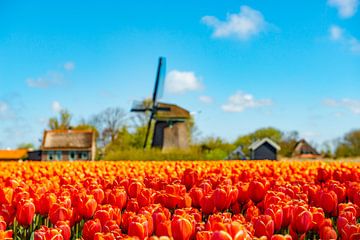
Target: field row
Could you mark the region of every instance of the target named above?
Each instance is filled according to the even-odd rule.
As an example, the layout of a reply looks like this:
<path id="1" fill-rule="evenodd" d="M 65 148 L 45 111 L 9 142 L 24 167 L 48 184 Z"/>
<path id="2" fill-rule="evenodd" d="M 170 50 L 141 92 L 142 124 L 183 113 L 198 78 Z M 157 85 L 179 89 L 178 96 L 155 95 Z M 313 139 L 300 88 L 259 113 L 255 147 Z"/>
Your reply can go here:
<path id="1" fill-rule="evenodd" d="M 288 239 L 360 239 L 360 163 L 312 162 L 289 161 L 283 162 L 261 161 L 233 161 L 161 162 L 124 161 L 120 162 L 72 162 L 0 163 L 0 239 L 82 239 L 86 240 L 101 239 L 195 239 L 199 240 L 264 239 L 275 240 Z"/>

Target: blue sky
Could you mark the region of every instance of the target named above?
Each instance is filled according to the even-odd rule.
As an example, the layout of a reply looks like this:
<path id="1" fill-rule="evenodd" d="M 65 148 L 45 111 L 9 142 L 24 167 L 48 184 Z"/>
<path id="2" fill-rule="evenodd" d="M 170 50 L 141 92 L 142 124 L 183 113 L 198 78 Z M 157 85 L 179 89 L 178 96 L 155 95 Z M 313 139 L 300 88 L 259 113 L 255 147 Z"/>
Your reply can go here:
<path id="1" fill-rule="evenodd" d="M 261 127 L 273 126 L 285 131 L 296 130 L 304 137 L 318 144 L 335 139 L 352 129 L 360 127 L 360 25 L 359 0 L 287 1 L 210 1 L 85 1 L 32 1 L 0 0 L 0 148 L 12 148 L 23 142 L 32 142 L 37 146 L 47 123 L 47 119 L 64 107 L 74 114 L 74 124 L 108 107 L 119 106 L 128 111 L 133 100 L 138 100 L 150 95 L 153 87 L 158 56 L 167 57 L 167 77 L 163 101 L 176 103 L 193 112 L 202 136 L 219 136 L 230 140 Z"/>

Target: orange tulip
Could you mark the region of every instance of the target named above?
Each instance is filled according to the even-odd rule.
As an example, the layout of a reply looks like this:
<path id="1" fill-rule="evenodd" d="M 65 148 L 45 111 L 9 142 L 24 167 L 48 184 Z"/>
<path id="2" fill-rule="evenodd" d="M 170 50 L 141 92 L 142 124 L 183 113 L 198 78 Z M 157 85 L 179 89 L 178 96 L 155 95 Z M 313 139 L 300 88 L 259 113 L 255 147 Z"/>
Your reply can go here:
<path id="1" fill-rule="evenodd" d="M 174 216 L 173 220 L 171 222 L 171 230 L 174 240 L 189 240 L 192 236 L 194 232 L 193 226 L 189 220 L 183 217 L 179 216 Z"/>
<path id="2" fill-rule="evenodd" d="M 5 230 L 0 230 L 0 240 L 12 240 L 13 238 L 12 236 L 13 234 L 12 230 L 4 231 Z"/>

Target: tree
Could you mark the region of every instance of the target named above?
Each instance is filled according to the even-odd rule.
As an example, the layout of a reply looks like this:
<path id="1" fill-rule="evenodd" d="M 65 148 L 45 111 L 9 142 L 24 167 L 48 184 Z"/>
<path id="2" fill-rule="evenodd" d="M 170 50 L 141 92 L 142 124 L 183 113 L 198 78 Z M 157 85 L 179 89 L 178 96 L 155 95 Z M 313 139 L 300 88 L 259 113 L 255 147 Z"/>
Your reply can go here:
<path id="1" fill-rule="evenodd" d="M 33 143 L 22 143 L 18 145 L 17 148 L 18 149 L 35 149 L 35 147 Z"/>
<path id="2" fill-rule="evenodd" d="M 52 130 L 59 130 L 57 129 L 63 130 L 70 129 L 71 127 L 70 123 L 72 118 L 72 116 L 68 110 L 64 109 L 59 112 L 59 118 L 55 117 L 50 118 L 48 124 L 49 128 Z"/>
<path id="3" fill-rule="evenodd" d="M 101 141 L 102 141 L 103 146 L 105 146 L 111 142 L 114 142 L 120 129 L 126 124 L 126 115 L 123 109 L 119 107 L 114 107 L 116 108 L 108 108 L 96 115 L 92 117 L 91 121 L 90 122 L 99 132 L 99 136 Z"/>
<path id="4" fill-rule="evenodd" d="M 243 147 L 244 154 L 247 155 L 249 154 L 249 150 L 248 147 L 254 142 L 258 140 L 260 140 L 266 137 L 269 138 L 278 143 L 280 143 L 282 139 L 283 135 L 283 133 L 279 130 L 275 128 L 271 127 L 266 127 L 268 128 L 263 128 L 259 129 L 252 133 L 238 137 L 238 138 L 234 143 L 234 145 Z"/>
<path id="5" fill-rule="evenodd" d="M 353 157 L 360 156 L 360 128 L 356 130 L 350 131 L 349 133 L 345 134 L 345 135 L 342 140 L 340 140 L 336 148 L 335 153 L 336 157 Z"/>
<path id="6" fill-rule="evenodd" d="M 291 157 L 294 150 L 294 148 L 299 139 L 299 135 L 297 131 L 293 131 L 283 134 L 281 141 L 279 143 L 281 149 L 279 153 L 281 155 L 284 157 Z"/>

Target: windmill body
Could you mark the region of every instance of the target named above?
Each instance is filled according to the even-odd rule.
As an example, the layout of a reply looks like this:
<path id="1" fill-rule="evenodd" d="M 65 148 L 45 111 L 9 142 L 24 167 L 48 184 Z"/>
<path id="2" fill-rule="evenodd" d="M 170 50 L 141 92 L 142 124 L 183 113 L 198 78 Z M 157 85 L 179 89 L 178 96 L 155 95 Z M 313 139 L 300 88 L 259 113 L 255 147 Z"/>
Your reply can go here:
<path id="1" fill-rule="evenodd" d="M 190 112 L 176 105 L 172 104 L 163 103 L 159 103 L 160 108 L 168 108 L 170 111 L 159 111 L 154 119 L 156 120 L 152 142 L 152 147 L 160 148 L 164 150 L 173 149 L 185 149 L 189 147 L 189 139 L 190 137 L 187 122 L 190 118 Z"/>

